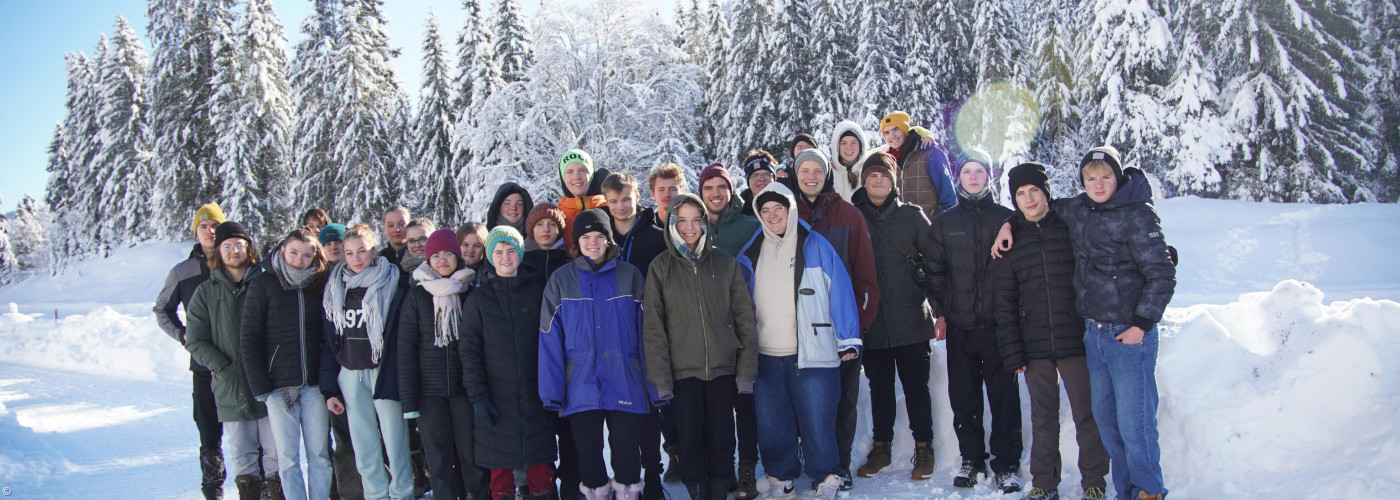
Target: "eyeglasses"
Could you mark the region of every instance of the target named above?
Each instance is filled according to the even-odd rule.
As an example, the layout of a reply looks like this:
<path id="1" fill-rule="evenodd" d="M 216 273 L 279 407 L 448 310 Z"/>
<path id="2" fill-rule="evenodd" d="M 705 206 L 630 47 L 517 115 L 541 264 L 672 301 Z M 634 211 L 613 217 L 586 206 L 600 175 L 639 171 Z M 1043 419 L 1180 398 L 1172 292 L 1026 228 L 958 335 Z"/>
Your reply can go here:
<path id="1" fill-rule="evenodd" d="M 247 244 L 241 241 L 234 243 L 226 243 L 221 245 L 220 248 L 222 251 L 231 252 L 241 252 L 247 250 Z"/>
<path id="2" fill-rule="evenodd" d="M 756 171 L 748 176 L 752 179 L 764 179 L 771 180 L 775 177 L 771 172 L 765 171 Z"/>
<path id="3" fill-rule="evenodd" d="M 425 245 L 428 238 L 426 237 L 419 237 L 421 238 L 408 239 L 406 244 L 415 245 Z"/>
<path id="4" fill-rule="evenodd" d="M 771 214 L 783 214 L 787 213 L 789 209 L 786 206 L 778 205 L 776 206 L 764 208 L 759 211 L 760 215 L 767 216 Z"/>

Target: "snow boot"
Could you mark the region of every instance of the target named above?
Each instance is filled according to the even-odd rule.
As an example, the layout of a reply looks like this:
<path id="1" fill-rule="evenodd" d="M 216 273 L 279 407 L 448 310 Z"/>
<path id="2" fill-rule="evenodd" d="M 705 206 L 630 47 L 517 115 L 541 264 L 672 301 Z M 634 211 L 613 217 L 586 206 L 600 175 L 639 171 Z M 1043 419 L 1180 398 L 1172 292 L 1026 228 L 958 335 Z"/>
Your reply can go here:
<path id="1" fill-rule="evenodd" d="M 1104 489 L 1100 487 L 1090 487 L 1084 490 L 1083 500 L 1105 500 L 1106 496 L 1106 493 Z"/>
<path id="2" fill-rule="evenodd" d="M 734 493 L 735 500 L 753 500 L 759 498 L 760 494 L 760 490 L 756 489 L 756 481 L 755 477 L 756 473 L 757 460 L 753 459 L 745 459 L 739 461 L 738 468 L 738 476 Z"/>
<path id="3" fill-rule="evenodd" d="M 935 468 L 935 462 L 933 450 L 928 442 L 920 442 L 916 444 L 914 457 L 912 459 L 914 466 L 911 472 L 911 479 L 916 480 L 927 480 L 932 474 Z"/>
<path id="4" fill-rule="evenodd" d="M 286 500 L 278 474 L 274 473 L 263 479 L 263 495 L 269 500 Z"/>
<path id="5" fill-rule="evenodd" d="M 598 488 L 588 488 L 580 482 L 579 489 L 585 500 L 611 500 L 612 492 L 611 483 L 606 483 Z"/>
<path id="6" fill-rule="evenodd" d="M 221 451 L 203 452 L 200 457 L 202 475 L 201 482 L 201 490 L 206 500 L 223 500 L 223 487 L 226 477 L 223 455 Z"/>
<path id="7" fill-rule="evenodd" d="M 977 484 L 979 475 L 984 476 L 988 475 L 984 462 L 967 459 L 963 459 L 961 466 L 953 482 L 954 486 L 960 488 L 971 488 Z"/>
<path id="8" fill-rule="evenodd" d="M 423 498 L 427 492 L 431 491 L 430 476 L 427 467 L 425 456 L 420 443 L 420 448 L 411 452 L 412 471 L 414 478 L 414 492 L 415 498 Z"/>
<path id="9" fill-rule="evenodd" d="M 642 500 L 666 500 L 666 496 L 663 481 L 663 475 L 658 469 L 647 470 L 644 479 L 644 487 L 641 496 Z"/>
<path id="10" fill-rule="evenodd" d="M 668 444 L 662 448 L 668 456 L 668 463 L 662 480 L 667 483 L 678 483 L 682 481 L 680 474 L 680 461 L 677 448 L 673 445 Z"/>
<path id="11" fill-rule="evenodd" d="M 1016 472 L 1012 471 L 996 473 L 995 478 L 998 489 L 1004 493 L 1013 493 L 1021 491 L 1022 487 Z"/>
<path id="12" fill-rule="evenodd" d="M 844 470 L 837 474 L 836 475 L 841 482 L 839 491 L 844 492 L 849 492 L 854 487 L 853 479 L 849 471 L 850 470 Z"/>
<path id="13" fill-rule="evenodd" d="M 864 463 L 857 471 L 857 476 L 864 478 L 868 478 L 872 477 L 891 464 L 891 452 L 890 443 L 874 441 L 872 447 L 868 454 Z"/>
<path id="14" fill-rule="evenodd" d="M 1058 490 L 1033 487 L 1028 494 L 1022 497 L 1022 500 L 1059 500 Z"/>
<path id="15" fill-rule="evenodd" d="M 639 500 L 644 487 L 643 483 L 639 483 L 628 485 L 624 485 L 613 481 L 611 484 L 616 500 Z"/>
<path id="16" fill-rule="evenodd" d="M 833 474 L 827 476 L 823 481 L 815 486 L 815 494 L 812 500 L 835 500 L 836 496 L 842 489 L 843 481 L 839 475 Z"/>
<path id="17" fill-rule="evenodd" d="M 248 474 L 236 476 L 235 481 L 239 496 L 239 500 L 260 500 L 260 497 L 263 484 L 261 479 L 254 475 Z"/>

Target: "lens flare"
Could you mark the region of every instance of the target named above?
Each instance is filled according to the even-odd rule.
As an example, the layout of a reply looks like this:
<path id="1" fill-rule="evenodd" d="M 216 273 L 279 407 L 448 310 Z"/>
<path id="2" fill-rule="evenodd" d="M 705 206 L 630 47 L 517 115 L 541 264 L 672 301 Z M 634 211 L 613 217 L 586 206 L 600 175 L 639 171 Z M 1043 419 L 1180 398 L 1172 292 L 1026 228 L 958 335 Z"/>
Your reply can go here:
<path id="1" fill-rule="evenodd" d="M 961 149 L 978 148 L 988 153 L 993 162 L 999 163 L 1015 156 L 1025 154 L 1039 131 L 1040 111 L 1034 94 L 1030 89 L 1009 81 L 1000 81 L 981 87 L 963 103 L 953 118 L 953 139 Z"/>

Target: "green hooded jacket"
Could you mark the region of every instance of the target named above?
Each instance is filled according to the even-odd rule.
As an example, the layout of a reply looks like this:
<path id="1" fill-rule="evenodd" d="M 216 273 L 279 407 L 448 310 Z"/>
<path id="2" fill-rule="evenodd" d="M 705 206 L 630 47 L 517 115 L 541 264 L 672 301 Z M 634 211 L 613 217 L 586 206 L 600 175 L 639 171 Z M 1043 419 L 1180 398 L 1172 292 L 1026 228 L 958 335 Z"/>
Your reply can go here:
<path id="1" fill-rule="evenodd" d="M 727 253 L 734 258 L 760 229 L 760 223 L 757 218 L 743 213 L 743 202 L 738 194 L 734 194 L 732 198 L 730 208 L 724 212 L 714 224 L 716 228 L 715 246 Z"/>
<path id="2" fill-rule="evenodd" d="M 247 382 L 239 348 L 241 315 L 248 284 L 263 271 L 260 265 L 251 266 L 241 282 L 235 284 L 225 269 L 212 270 L 209 278 L 196 289 L 187 310 L 186 348 L 195 360 L 212 371 L 212 390 L 215 397 L 219 422 L 258 420 L 268 415 L 265 405 L 256 400 Z"/>

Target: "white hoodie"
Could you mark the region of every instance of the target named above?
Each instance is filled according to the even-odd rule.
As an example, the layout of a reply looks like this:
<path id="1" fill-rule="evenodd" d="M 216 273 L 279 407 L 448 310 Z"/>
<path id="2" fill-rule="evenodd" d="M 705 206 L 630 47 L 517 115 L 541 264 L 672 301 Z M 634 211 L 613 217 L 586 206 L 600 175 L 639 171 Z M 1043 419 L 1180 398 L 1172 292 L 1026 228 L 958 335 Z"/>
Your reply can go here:
<path id="1" fill-rule="evenodd" d="M 860 125 L 853 121 L 847 120 L 837 124 L 832 132 L 830 146 L 831 150 L 829 156 L 833 170 L 833 188 L 846 202 L 851 202 L 853 194 L 860 186 L 862 166 L 870 151 L 865 133 Z M 839 142 L 842 135 L 848 131 L 853 132 L 860 138 L 860 148 L 854 165 L 849 168 L 849 173 L 853 173 L 855 177 L 855 183 L 851 182 L 847 173 L 848 169 L 840 160 Z"/>

